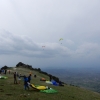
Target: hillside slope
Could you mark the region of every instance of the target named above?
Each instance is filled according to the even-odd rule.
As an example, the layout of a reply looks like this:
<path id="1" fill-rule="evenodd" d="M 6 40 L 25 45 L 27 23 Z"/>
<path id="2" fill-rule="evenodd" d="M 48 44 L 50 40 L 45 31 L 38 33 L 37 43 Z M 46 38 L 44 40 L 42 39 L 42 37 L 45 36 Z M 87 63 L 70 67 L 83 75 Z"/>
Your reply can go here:
<path id="1" fill-rule="evenodd" d="M 100 94 L 98 93 L 87 90 L 86 89 L 73 86 L 68 85 L 64 85 L 64 87 L 51 85 L 44 82 L 45 81 L 40 81 L 40 78 L 44 77 L 47 80 L 49 80 L 49 77 L 43 74 L 38 72 L 38 71 L 30 70 L 26 68 L 21 68 L 13 69 L 15 68 L 10 68 L 11 71 L 11 74 L 6 73 L 8 74 L 4 75 L 4 74 L 1 75 L 9 77 L 6 79 L 0 79 L 0 100 L 100 100 Z M 18 84 L 14 84 L 13 81 L 13 73 L 12 75 L 13 71 L 14 73 L 16 70 L 17 72 L 22 74 L 23 75 L 28 75 L 30 71 L 32 72 L 32 78 L 31 83 L 35 84 L 36 85 L 49 86 L 49 87 L 54 89 L 58 91 L 57 93 L 52 94 L 42 93 L 31 88 L 29 89 L 31 90 L 24 90 L 23 79 L 20 81 L 22 83 Z M 34 74 L 38 75 L 36 76 L 38 77 L 34 78 Z"/>

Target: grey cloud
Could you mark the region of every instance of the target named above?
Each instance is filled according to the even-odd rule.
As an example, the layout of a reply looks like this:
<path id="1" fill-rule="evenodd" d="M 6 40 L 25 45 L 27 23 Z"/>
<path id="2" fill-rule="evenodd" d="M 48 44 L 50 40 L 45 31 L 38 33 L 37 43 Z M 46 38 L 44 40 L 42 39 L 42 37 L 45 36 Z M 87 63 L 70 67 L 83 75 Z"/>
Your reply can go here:
<path id="1" fill-rule="evenodd" d="M 63 46 L 60 45 L 62 44 L 54 43 L 37 43 L 33 41 L 35 40 L 32 40 L 32 38 L 24 36 L 19 35 L 15 35 L 10 33 L 6 31 L 3 31 L 0 36 L 0 39 L 2 39 L 0 42 L 0 50 L 1 54 L 15 54 L 27 56 L 34 57 L 50 57 L 59 56 L 63 54 L 64 56 L 63 52 L 64 50 L 66 54 L 67 53 L 68 56 L 68 52 L 65 51 L 68 51 L 68 48 Z M 45 48 L 42 48 L 43 44 L 45 44 Z"/>
<path id="2" fill-rule="evenodd" d="M 89 55 L 93 56 L 95 55 L 96 57 L 99 53 L 100 47 L 98 44 L 99 43 L 90 43 L 86 42 L 80 45 L 75 49 L 77 50 L 72 50 L 66 46 L 62 44 L 58 43 L 51 43 L 47 42 L 43 43 L 37 43 L 33 40 L 32 39 L 32 38 L 24 36 L 11 34 L 10 32 L 4 31 L 3 31 L 0 36 L 0 50 L 1 54 L 16 54 L 24 56 L 33 57 L 39 57 L 43 58 L 42 57 L 46 58 L 51 57 L 49 58 L 56 57 L 72 57 L 73 59 L 74 55 L 76 57 L 80 57 L 80 55 L 86 57 Z M 72 43 L 74 43 L 70 40 L 66 40 L 67 42 Z M 44 45 L 45 47 L 43 48 L 42 46 Z"/>
<path id="3" fill-rule="evenodd" d="M 99 48 L 100 41 L 99 36 L 100 38 L 100 16 L 99 12 L 100 6 L 99 7 L 100 1 L 100 0 L 74 0 L 76 1 L 70 0 L 43 0 L 45 1 L 37 0 L 39 1 L 33 0 L 28 0 L 30 1 L 24 0 L 1 0 L 0 3 L 0 15 L 0 30 L 3 29 L 7 31 L 1 31 L 0 34 L 0 55 L 5 56 L 5 58 L 10 55 L 14 55 L 19 56 L 24 60 L 29 62 L 33 62 L 27 59 L 32 59 L 36 60 L 42 63 L 44 62 L 44 58 L 48 63 L 50 61 L 57 65 L 59 61 L 59 65 L 63 63 L 65 66 L 68 62 L 69 65 L 73 63 L 77 65 L 77 63 L 80 63 L 79 66 L 82 62 L 87 63 L 91 60 L 93 62 L 97 64 L 97 62 L 100 57 L 100 46 Z M 59 41 L 60 38 L 63 38 L 62 45 Z M 42 47 L 43 46 L 44 46 L 45 45 L 44 51 Z M 26 58 L 27 60 L 23 59 Z"/>
<path id="4" fill-rule="evenodd" d="M 82 57 L 86 59 L 88 59 L 88 60 L 93 58 L 94 59 L 98 59 L 98 58 L 100 55 L 99 50 L 100 52 L 100 47 L 98 43 L 85 43 L 81 45 L 80 45 L 75 52 L 76 53 L 76 57 L 79 56 L 77 57 Z"/>

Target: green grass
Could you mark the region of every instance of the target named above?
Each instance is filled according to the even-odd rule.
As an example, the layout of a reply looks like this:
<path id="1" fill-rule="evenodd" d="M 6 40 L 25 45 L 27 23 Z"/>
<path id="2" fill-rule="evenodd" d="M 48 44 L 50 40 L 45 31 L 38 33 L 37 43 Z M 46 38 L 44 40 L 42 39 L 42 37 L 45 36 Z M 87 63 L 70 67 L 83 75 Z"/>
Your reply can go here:
<path id="1" fill-rule="evenodd" d="M 30 90 L 24 90 L 23 80 L 19 81 L 22 83 L 18 84 L 14 84 L 13 81 L 13 74 L 10 74 L 4 75 L 8 77 L 7 79 L 0 79 L 0 100 L 100 100 L 100 94 L 95 92 L 90 91 L 83 88 L 75 87 L 76 86 L 65 85 L 64 87 L 49 85 L 51 84 L 46 84 L 45 82 L 41 81 L 40 80 L 41 77 L 43 77 L 47 79 L 48 81 L 49 79 L 49 77 L 40 73 L 36 71 L 32 71 L 32 78 L 31 83 L 35 84 L 36 85 L 41 85 L 48 86 L 58 91 L 58 93 L 50 94 L 42 93 L 38 91 L 34 90 L 31 87 Z M 28 75 L 30 71 L 29 69 L 21 68 L 17 68 L 17 70 L 15 70 L 12 68 L 11 67 L 12 72 L 15 72 L 16 71 L 22 74 L 23 75 Z M 38 75 L 37 76 L 37 78 L 33 78 L 34 74 Z"/>

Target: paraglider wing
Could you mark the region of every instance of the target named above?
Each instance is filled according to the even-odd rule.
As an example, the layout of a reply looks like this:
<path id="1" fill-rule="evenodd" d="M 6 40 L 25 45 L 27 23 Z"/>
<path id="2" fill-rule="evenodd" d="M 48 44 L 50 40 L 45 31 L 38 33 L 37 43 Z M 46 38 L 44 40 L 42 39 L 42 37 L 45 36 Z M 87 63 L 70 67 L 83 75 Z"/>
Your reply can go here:
<path id="1" fill-rule="evenodd" d="M 42 47 L 44 51 L 45 46 L 42 46 Z"/>
<path id="2" fill-rule="evenodd" d="M 59 41 L 62 41 L 63 39 L 64 38 L 60 38 Z M 61 44 L 62 44 L 62 43 L 61 42 Z"/>
<path id="3" fill-rule="evenodd" d="M 41 46 L 44 47 L 46 46 Z"/>
<path id="4" fill-rule="evenodd" d="M 59 41 L 63 40 L 63 38 L 60 38 Z"/>

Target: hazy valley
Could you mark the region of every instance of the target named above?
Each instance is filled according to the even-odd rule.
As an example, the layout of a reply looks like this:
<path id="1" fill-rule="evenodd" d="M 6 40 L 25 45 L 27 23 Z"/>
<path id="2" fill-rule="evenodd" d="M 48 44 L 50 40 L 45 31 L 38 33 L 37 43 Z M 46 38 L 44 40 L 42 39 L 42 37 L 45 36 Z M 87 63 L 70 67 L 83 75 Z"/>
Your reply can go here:
<path id="1" fill-rule="evenodd" d="M 70 68 L 60 69 L 56 68 L 58 69 L 54 68 L 50 69 L 51 68 L 47 68 L 42 70 L 45 71 L 51 74 L 56 76 L 62 81 L 68 84 L 77 86 L 89 89 L 93 91 L 100 92 L 100 69 L 98 68 Z"/>

